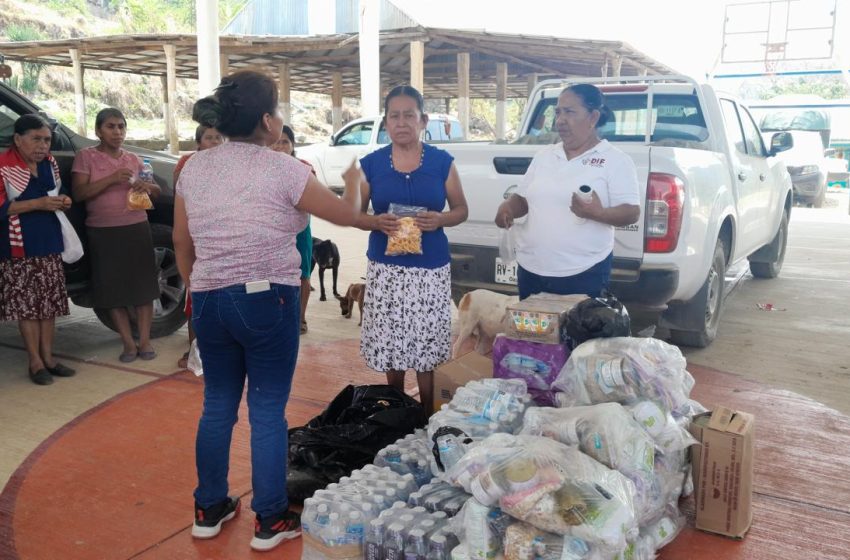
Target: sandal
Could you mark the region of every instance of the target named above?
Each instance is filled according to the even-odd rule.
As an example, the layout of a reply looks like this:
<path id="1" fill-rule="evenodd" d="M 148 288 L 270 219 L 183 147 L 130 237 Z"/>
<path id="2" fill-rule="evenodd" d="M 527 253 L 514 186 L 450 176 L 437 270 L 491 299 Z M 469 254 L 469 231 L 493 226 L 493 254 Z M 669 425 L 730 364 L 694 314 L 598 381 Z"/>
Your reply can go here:
<path id="1" fill-rule="evenodd" d="M 53 367 L 45 367 L 51 375 L 58 377 L 70 377 L 76 374 L 75 370 L 62 364 L 57 362 Z"/>
<path id="2" fill-rule="evenodd" d="M 148 351 L 139 351 L 138 353 L 138 357 L 143 360 L 148 361 L 154 360 L 157 356 L 157 355 L 156 351 L 152 350 Z"/>
<path id="3" fill-rule="evenodd" d="M 30 379 L 34 383 L 38 385 L 48 385 L 53 383 L 53 378 L 50 373 L 46 368 L 42 368 L 34 373 L 30 371 L 28 371 Z"/>
<path id="4" fill-rule="evenodd" d="M 302 321 L 300 329 L 300 333 L 302 334 L 306 334 L 308 331 L 308 327 L 306 321 Z"/>
<path id="5" fill-rule="evenodd" d="M 183 369 L 187 368 L 188 364 L 189 353 L 188 351 L 183 354 L 183 356 L 178 360 L 177 365 L 178 367 Z"/>
<path id="6" fill-rule="evenodd" d="M 119 361 L 123 363 L 130 363 L 136 360 L 139 356 L 138 350 L 135 352 L 128 352 L 122 353 L 119 357 Z"/>

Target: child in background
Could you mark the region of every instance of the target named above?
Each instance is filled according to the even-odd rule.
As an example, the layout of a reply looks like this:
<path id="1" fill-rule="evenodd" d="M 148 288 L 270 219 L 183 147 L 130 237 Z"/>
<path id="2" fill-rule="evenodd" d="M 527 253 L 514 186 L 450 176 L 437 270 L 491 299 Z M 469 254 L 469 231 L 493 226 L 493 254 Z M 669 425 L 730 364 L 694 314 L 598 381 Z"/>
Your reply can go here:
<path id="1" fill-rule="evenodd" d="M 306 309 L 309 299 L 311 288 L 310 282 L 312 263 L 312 234 L 309 220 L 306 228 L 299 233 L 296 238 L 296 246 L 301 256 L 301 268 L 302 272 L 300 296 L 301 312 L 301 324 L 300 331 L 303 335 L 309 331 L 306 320 Z M 284 125 L 282 130 L 283 134 L 277 142 L 270 147 L 275 151 L 282 152 L 295 157 L 295 145 L 294 132 L 290 126 Z M 309 163 L 303 160 L 298 160 L 309 166 L 315 176 L 315 171 Z"/>

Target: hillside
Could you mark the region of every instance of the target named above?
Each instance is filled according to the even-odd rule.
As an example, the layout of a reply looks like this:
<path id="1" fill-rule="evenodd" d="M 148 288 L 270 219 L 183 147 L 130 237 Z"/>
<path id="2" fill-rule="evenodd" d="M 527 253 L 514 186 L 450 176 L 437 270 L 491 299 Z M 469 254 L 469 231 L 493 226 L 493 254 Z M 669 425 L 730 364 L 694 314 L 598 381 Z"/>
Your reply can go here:
<path id="1" fill-rule="evenodd" d="M 191 14 L 195 0 L 29 0 L 0 0 L 0 41 L 55 39 L 153 31 L 183 33 L 193 33 Z M 109 106 L 120 108 L 128 117 L 128 137 L 132 140 L 148 140 L 161 147 L 165 145 L 162 117 L 162 87 L 160 78 L 87 70 L 85 76 L 87 118 L 89 135 L 93 136 L 93 121 L 98 109 Z M 67 125 L 74 127 L 75 118 L 72 70 L 67 67 L 49 66 L 38 69 L 30 65 L 25 71 L 19 63 L 9 62 L 15 73 L 11 84 L 29 96 L 52 116 Z M 292 118 L 299 144 L 325 141 L 332 132 L 330 102 L 330 96 L 293 91 L 292 96 Z M 193 139 L 195 124 L 191 119 L 191 108 L 197 96 L 197 81 L 179 79 L 177 85 L 178 92 L 175 107 L 180 141 Z M 493 102 L 473 99 L 471 136 L 476 139 L 492 138 L 495 116 Z M 361 116 L 359 100 L 346 98 L 343 102 L 343 116 L 345 121 Z M 219 3 L 222 9 L 236 10 L 241 0 L 225 0 Z M 509 103 L 509 113 L 517 118 L 522 104 Z M 154 7 L 158 9 L 157 21 L 149 21 L 148 15 Z M 445 110 L 441 101 L 433 105 L 435 110 Z"/>

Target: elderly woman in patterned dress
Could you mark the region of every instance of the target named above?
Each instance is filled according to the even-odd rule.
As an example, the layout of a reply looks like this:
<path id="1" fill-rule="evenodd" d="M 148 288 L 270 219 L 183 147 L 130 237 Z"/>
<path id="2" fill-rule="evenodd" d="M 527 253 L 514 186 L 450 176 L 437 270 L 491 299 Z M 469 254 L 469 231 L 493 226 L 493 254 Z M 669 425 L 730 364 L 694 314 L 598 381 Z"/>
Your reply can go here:
<path id="1" fill-rule="evenodd" d="M 451 317 L 450 255 L 444 227 L 456 226 L 467 219 L 468 209 L 453 157 L 445 151 L 422 142 L 421 137 L 428 121 L 422 96 L 415 88 L 404 84 L 391 90 L 385 100 L 385 124 L 391 143 L 361 159 L 365 180 L 361 186 L 362 207 L 357 227 L 371 231 L 368 248 L 367 282 L 361 339 L 361 352 L 369 368 L 386 373 L 388 383 L 403 391 L 406 369 L 416 370 L 421 403 L 427 412 L 432 409 L 433 389 L 432 370 L 449 358 Z M 399 218 L 388 211 L 391 203 L 428 208 L 416 215 L 415 223 L 422 232 L 422 254 L 386 255 L 388 236 L 399 230 Z M 375 214 L 367 214 L 370 204 Z M 450 210 L 443 211 L 447 203 Z"/>
<path id="2" fill-rule="evenodd" d="M 64 249 L 60 224 L 55 212 L 69 209 L 72 201 L 68 196 L 57 194 L 61 183 L 57 164 L 50 154 L 51 131 L 46 121 L 37 115 L 29 114 L 20 117 L 14 124 L 13 146 L 0 156 L 0 266 L 0 321 L 17 321 L 28 353 L 30 380 L 39 385 L 52 384 L 53 376 L 66 377 L 74 375 L 74 370 L 55 361 L 52 354 L 55 317 L 69 314 L 61 254 Z"/>

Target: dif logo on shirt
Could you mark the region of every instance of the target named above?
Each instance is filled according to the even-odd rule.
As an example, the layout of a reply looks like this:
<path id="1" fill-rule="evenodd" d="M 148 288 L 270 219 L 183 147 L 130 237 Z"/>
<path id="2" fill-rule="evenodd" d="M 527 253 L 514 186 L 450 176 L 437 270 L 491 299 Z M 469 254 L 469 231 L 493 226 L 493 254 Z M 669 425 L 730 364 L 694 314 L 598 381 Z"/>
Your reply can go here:
<path id="1" fill-rule="evenodd" d="M 584 158 L 582 161 L 582 165 L 596 167 L 600 168 L 604 166 L 605 162 L 605 158 L 600 158 L 595 157 L 591 158 Z"/>

